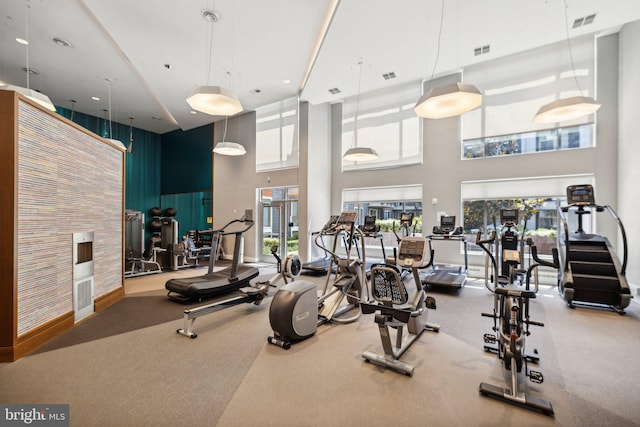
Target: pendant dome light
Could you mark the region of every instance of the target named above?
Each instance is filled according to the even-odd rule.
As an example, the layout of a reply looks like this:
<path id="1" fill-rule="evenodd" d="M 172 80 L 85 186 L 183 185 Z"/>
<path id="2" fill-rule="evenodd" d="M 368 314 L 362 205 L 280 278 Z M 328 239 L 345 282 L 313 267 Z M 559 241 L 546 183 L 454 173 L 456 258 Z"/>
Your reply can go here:
<path id="1" fill-rule="evenodd" d="M 229 89 L 218 86 L 210 86 L 209 81 L 211 73 L 211 68 L 213 44 L 213 24 L 221 18 L 213 11 L 207 10 L 203 12 L 203 19 L 211 24 L 211 35 L 209 41 L 209 54 L 208 61 L 207 82 L 207 86 L 199 86 L 194 92 L 186 101 L 193 110 L 214 116 L 232 116 L 243 111 L 242 104 L 236 95 Z"/>
<path id="2" fill-rule="evenodd" d="M 427 89 L 423 96 L 418 100 L 414 108 L 416 115 L 423 118 L 438 119 L 456 116 L 472 110 L 481 106 L 482 102 L 482 94 L 474 85 L 458 82 Z M 444 16 L 444 8 L 445 2 L 442 0 L 441 7 L 440 25 L 438 35 L 436 57 L 430 79 L 428 85 L 430 86 L 434 78 L 439 56 L 442 31 Z"/>
<path id="3" fill-rule="evenodd" d="M 357 136 L 358 127 L 357 127 L 359 107 L 361 87 L 362 67 L 362 61 L 358 62 L 359 70 L 358 89 L 356 101 L 356 106 L 354 120 L 354 125 L 352 143 L 352 147 L 345 152 L 342 159 L 349 161 L 357 162 L 374 160 L 378 158 L 377 152 L 372 147 L 358 147 Z"/>
<path id="4" fill-rule="evenodd" d="M 222 141 L 217 143 L 213 150 L 213 152 L 218 154 L 230 156 L 240 156 L 246 154 L 246 150 L 241 144 L 233 142 L 225 141 L 226 139 L 228 117 L 226 117 L 224 131 Z"/>
<path id="5" fill-rule="evenodd" d="M 559 99 L 540 107 L 534 118 L 534 123 L 556 123 L 575 119 L 587 116 L 594 113 L 600 108 L 601 104 L 597 103 L 593 98 L 585 96 L 576 96 L 572 97 Z M 579 92 L 583 92 L 578 81 L 575 69 L 571 44 L 569 34 L 569 29 L 567 13 L 568 6 L 566 0 L 563 0 L 565 29 L 573 77 Z"/>
<path id="6" fill-rule="evenodd" d="M 47 109 L 54 112 L 57 110 L 54 105 L 47 95 L 34 90 L 30 88 L 30 75 L 32 71 L 29 65 L 29 23 L 30 5 L 26 3 L 26 23 L 25 27 L 26 29 L 25 39 L 16 39 L 18 43 L 25 45 L 26 51 L 26 66 L 25 70 L 27 75 L 27 88 L 8 84 L 0 86 L 0 90 L 14 91 L 21 94 L 26 97 Z"/>

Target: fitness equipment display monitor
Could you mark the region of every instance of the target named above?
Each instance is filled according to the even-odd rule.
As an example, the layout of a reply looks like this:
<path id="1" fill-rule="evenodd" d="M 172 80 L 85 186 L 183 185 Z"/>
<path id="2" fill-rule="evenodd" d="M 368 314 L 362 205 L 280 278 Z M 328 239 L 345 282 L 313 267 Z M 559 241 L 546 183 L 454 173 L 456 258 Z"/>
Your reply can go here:
<path id="1" fill-rule="evenodd" d="M 445 233 L 449 233 L 453 231 L 455 228 L 456 216 L 451 216 L 443 215 L 440 219 L 440 227 L 441 231 Z"/>
<path id="2" fill-rule="evenodd" d="M 591 205 L 595 205 L 594 189 L 592 185 L 587 184 L 583 185 L 574 185 L 567 187 L 567 200 L 569 205 L 580 206 Z"/>
<path id="3" fill-rule="evenodd" d="M 516 209 L 501 209 L 500 214 L 501 223 L 502 225 L 506 225 L 508 223 L 514 225 L 518 223 L 518 212 L 520 212 Z"/>

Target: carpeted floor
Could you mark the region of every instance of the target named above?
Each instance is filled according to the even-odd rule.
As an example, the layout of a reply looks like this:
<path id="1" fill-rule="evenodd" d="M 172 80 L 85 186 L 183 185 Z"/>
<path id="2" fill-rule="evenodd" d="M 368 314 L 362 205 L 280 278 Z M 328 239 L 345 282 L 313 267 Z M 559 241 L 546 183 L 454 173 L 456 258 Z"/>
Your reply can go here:
<path id="1" fill-rule="evenodd" d="M 315 336 L 293 346 L 289 352 L 265 343 L 271 331 L 268 319 L 269 298 L 260 305 L 242 304 L 196 320 L 197 339 L 189 339 L 174 332 L 182 326 L 182 311 L 189 307 L 169 301 L 161 288 L 171 275 L 198 275 L 197 271 L 193 274 L 183 271 L 127 280 L 126 299 L 97 314 L 15 363 L 0 364 L 0 403 L 69 403 L 72 426 L 390 426 L 495 426 L 516 425 L 539 426 L 640 426 L 639 392 L 640 306 L 635 299 L 623 317 L 611 311 L 584 308 L 568 309 L 554 289 L 543 289 L 531 305 L 532 319 L 546 323 L 544 328 L 534 327 L 527 341 L 527 352 L 539 351 L 541 362 L 537 369 L 543 372 L 546 380 L 540 385 L 529 383 L 530 394 L 550 400 L 555 408 L 554 418 L 479 395 L 477 386 L 483 381 L 504 386 L 504 377 L 498 357 L 483 351 L 482 335 L 491 330 L 492 320 L 479 314 L 492 308 L 492 297 L 481 282 L 470 281 L 459 293 L 431 292 L 439 306 L 428 319 L 441 325 L 440 333 L 425 332 L 402 359 L 416 366 L 414 377 L 407 377 L 362 361 L 363 350 L 381 351 L 380 338 L 371 314 L 349 325 L 322 325 Z M 272 276 L 274 270 L 262 269 L 261 278 Z M 323 278 L 301 277 L 322 284 Z"/>

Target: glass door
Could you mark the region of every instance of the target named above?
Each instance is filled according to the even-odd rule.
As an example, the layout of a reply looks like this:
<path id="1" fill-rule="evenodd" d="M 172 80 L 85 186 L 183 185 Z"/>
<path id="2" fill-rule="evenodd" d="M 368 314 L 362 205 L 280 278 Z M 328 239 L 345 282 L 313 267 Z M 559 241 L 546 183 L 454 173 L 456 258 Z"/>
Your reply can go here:
<path id="1" fill-rule="evenodd" d="M 282 260 L 289 255 L 298 253 L 298 200 L 273 200 L 280 198 L 287 199 L 286 194 L 294 194 L 290 189 L 261 189 L 259 206 L 260 214 L 260 261 L 272 263 L 276 262 L 271 252 L 273 246 L 277 247 L 277 253 Z M 273 197 L 280 194 L 285 195 L 285 197 Z"/>

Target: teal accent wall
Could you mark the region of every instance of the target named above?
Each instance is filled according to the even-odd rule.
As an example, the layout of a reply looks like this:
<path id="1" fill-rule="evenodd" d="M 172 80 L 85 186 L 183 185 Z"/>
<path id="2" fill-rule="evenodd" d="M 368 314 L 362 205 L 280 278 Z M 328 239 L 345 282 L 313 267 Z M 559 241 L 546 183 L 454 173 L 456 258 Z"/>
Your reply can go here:
<path id="1" fill-rule="evenodd" d="M 165 195 L 169 194 L 188 193 L 196 191 L 210 191 L 212 187 L 212 157 L 213 125 L 210 124 L 186 131 L 178 130 L 162 134 L 162 163 L 161 194 Z"/>

